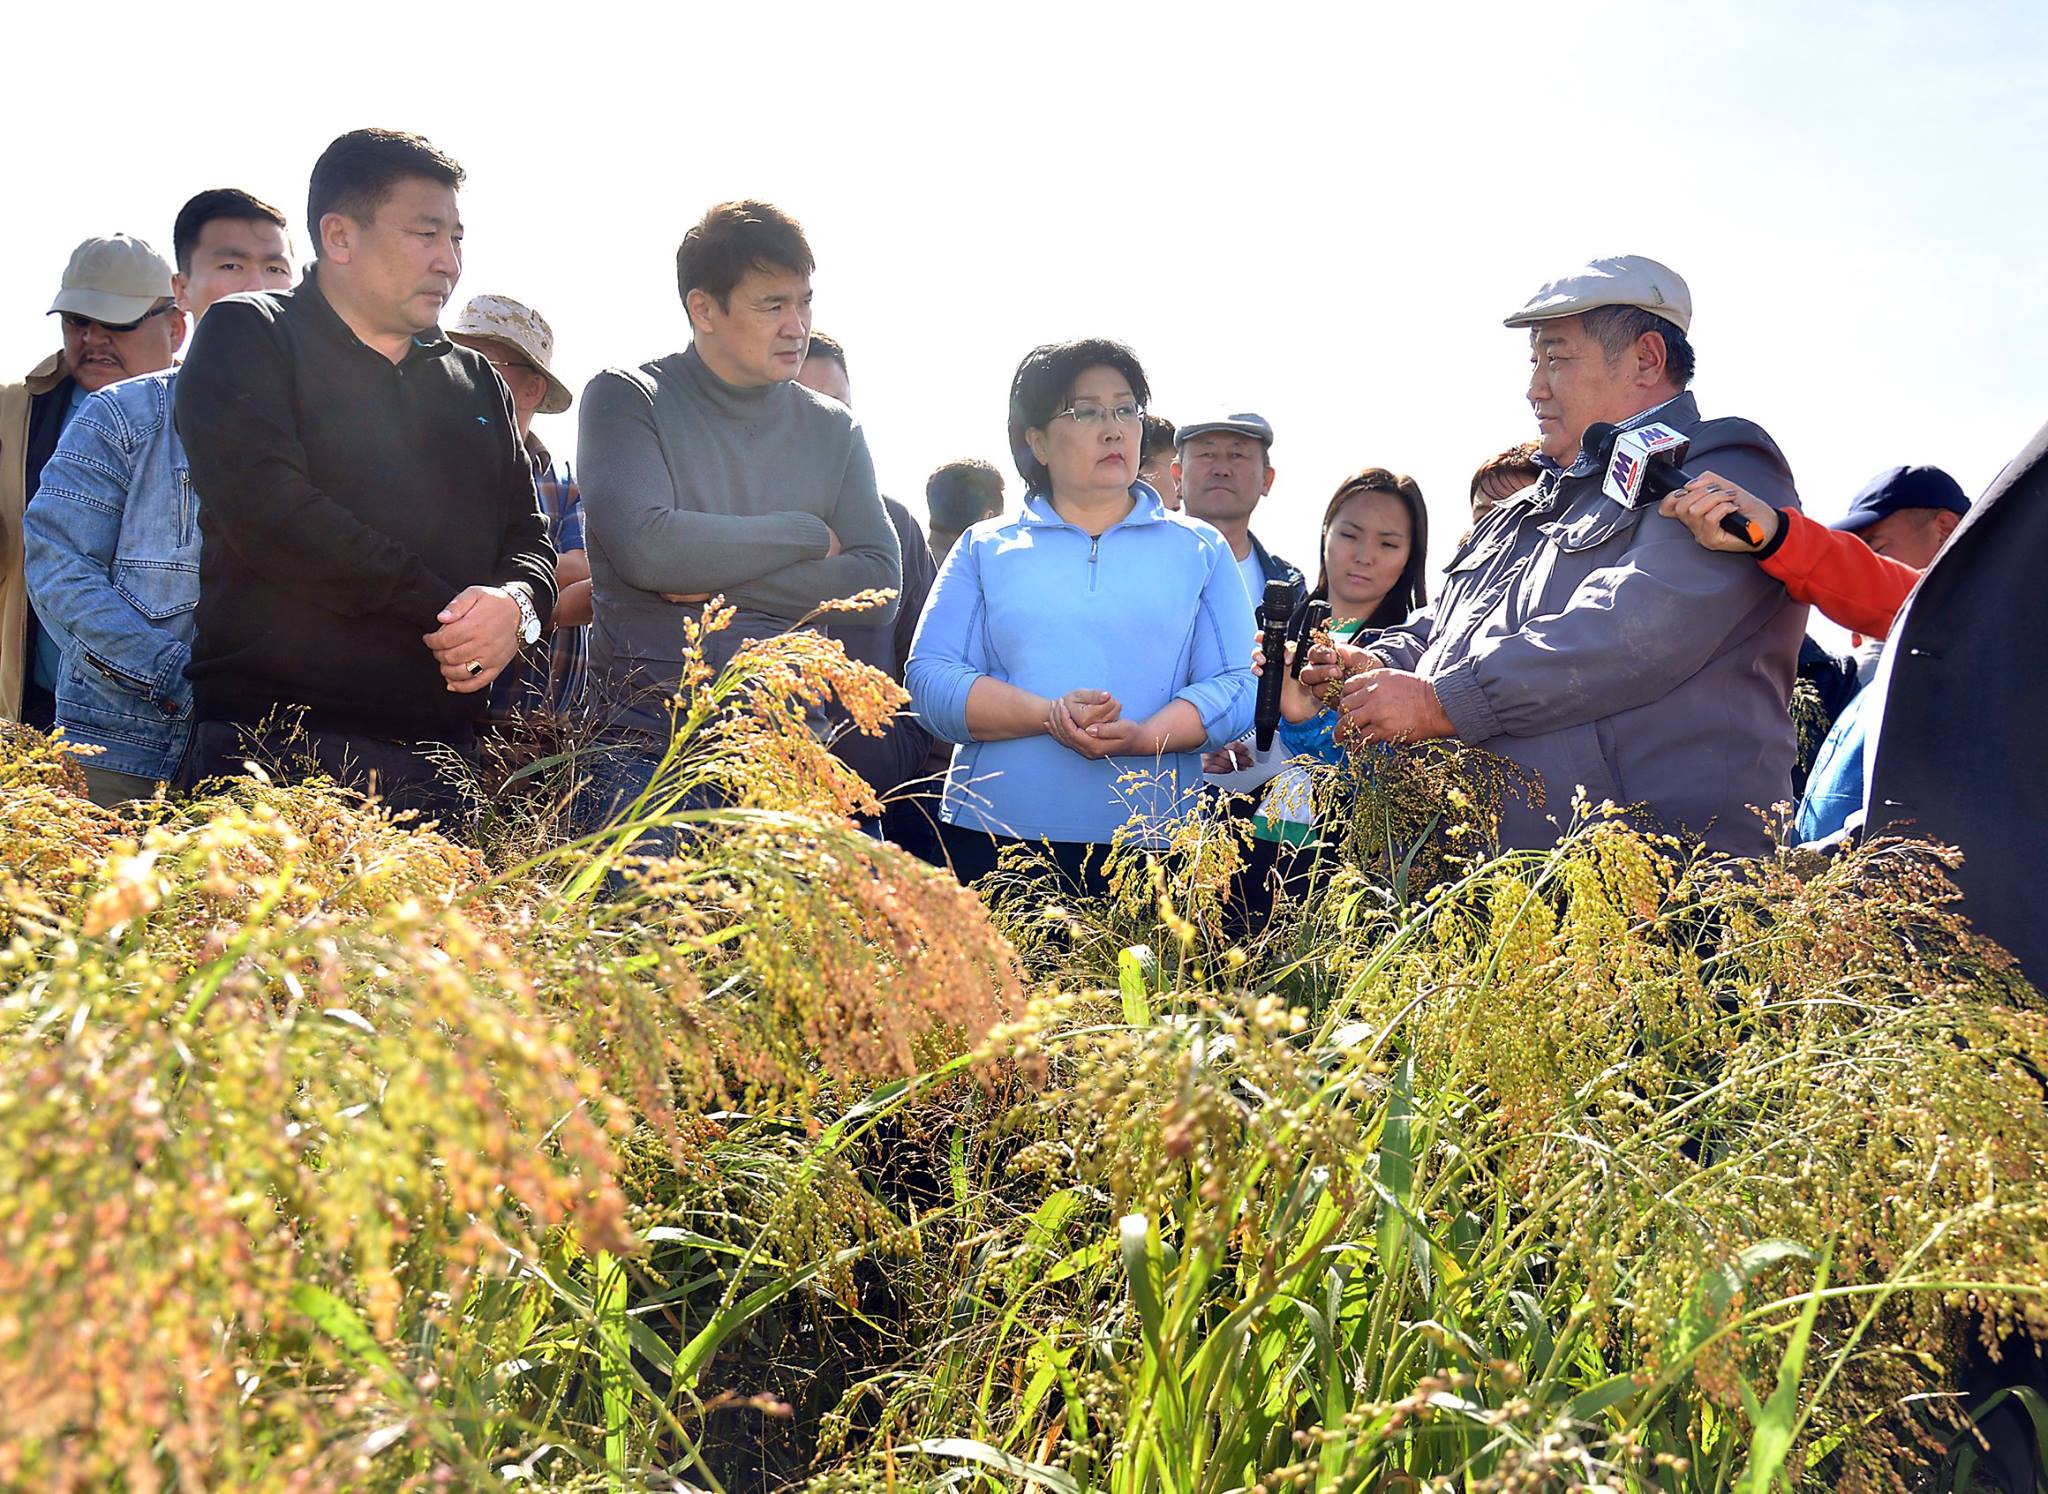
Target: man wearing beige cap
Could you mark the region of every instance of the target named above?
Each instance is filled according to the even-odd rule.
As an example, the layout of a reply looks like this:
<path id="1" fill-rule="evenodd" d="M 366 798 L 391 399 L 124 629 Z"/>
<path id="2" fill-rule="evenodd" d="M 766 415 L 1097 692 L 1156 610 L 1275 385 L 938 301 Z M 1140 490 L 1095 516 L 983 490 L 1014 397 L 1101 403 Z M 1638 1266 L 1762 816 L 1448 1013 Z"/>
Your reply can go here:
<path id="1" fill-rule="evenodd" d="M 519 432 L 533 465 L 538 495 L 556 554 L 557 598 L 550 622 L 550 637 L 523 650 L 492 684 L 489 715 L 496 720 L 543 710 L 569 714 L 580 703 L 586 671 L 587 626 L 591 619 L 591 586 L 579 492 L 571 472 L 557 469 L 549 451 L 532 430 L 534 415 L 566 413 L 574 395 L 552 370 L 553 332 L 541 314 L 508 297 L 486 294 L 472 297 L 447 332 L 450 339 L 482 353 L 503 378 L 511 395 Z"/>
<path id="2" fill-rule="evenodd" d="M 147 796 L 175 774 L 185 751 L 192 721 L 191 691 L 185 677 L 199 590 L 198 499 L 171 415 L 178 370 L 171 368 L 111 384 L 87 396 L 45 467 L 25 516 L 26 572 L 31 604 L 48 633 L 61 640 L 55 718 L 68 740 L 98 749 L 80 762 L 90 797 L 104 805 Z M 171 232 L 178 306 L 196 326 L 214 303 L 231 294 L 290 286 L 291 270 L 286 220 L 277 208 L 239 188 L 210 188 L 191 197 L 178 212 Z"/>
<path id="3" fill-rule="evenodd" d="M 24 572 L 23 516 L 61 435 L 87 394 L 120 380 L 169 367 L 185 333 L 185 317 L 173 299 L 172 268 L 143 239 L 119 234 L 83 241 L 74 252 L 49 312 L 62 318 L 63 347 L 17 383 L 0 386 L 0 716 L 48 728 L 54 721 L 57 675 L 61 665 L 59 640 L 44 629 L 27 600 Z"/>
<path id="4" fill-rule="evenodd" d="M 1588 427 L 1666 425 L 1689 439 L 1688 469 L 1722 474 L 1781 509 L 1797 503 L 1787 462 L 1764 430 L 1743 419 L 1702 420 L 1692 394 L 1691 299 L 1683 279 L 1657 261 L 1630 256 L 1598 260 L 1543 288 L 1505 324 L 1528 330 L 1541 481 L 1486 514 L 1451 564 L 1442 597 L 1429 614 L 1330 665 L 1304 670 L 1305 683 L 1345 674 L 1342 725 L 1358 739 L 1395 742 L 1454 737 L 1513 759 L 1542 781 L 1544 800 L 1509 803 L 1501 820 L 1504 845 L 1545 847 L 1570 826 L 1574 791 L 1632 810 L 1639 821 L 1732 854 L 1766 854 L 1774 840 L 1767 812 L 1790 796 L 1795 737 L 1787 708 L 1807 612 L 1746 557 L 1702 549 L 1679 520 L 1606 496 L 1602 453 L 1581 449 Z"/>

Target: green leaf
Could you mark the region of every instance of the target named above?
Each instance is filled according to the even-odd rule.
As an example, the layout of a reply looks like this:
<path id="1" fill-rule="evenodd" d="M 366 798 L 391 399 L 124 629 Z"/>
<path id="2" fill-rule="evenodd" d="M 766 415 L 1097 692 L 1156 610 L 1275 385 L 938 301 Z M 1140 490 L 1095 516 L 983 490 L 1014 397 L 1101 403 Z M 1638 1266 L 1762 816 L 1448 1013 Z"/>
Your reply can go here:
<path id="1" fill-rule="evenodd" d="M 1044 1280 L 1047 1284 L 1055 1284 L 1103 1264 L 1117 1248 L 1117 1241 L 1107 1235 L 1067 1255 L 1047 1270 Z"/>
<path id="2" fill-rule="evenodd" d="M 633 1377 L 626 1327 L 627 1286 L 624 1262 L 609 1252 L 597 1251 L 592 1258 L 597 1283 L 596 1296 L 599 1355 L 599 1377 L 605 1417 L 604 1438 L 609 1487 L 622 1488 L 619 1479 L 626 1466 L 626 1440 L 631 1407 L 630 1383 Z"/>
<path id="3" fill-rule="evenodd" d="M 2016 1400 L 2030 1419 L 2039 1461 L 2038 1484 L 2048 1489 L 2048 1401 L 2039 1390 L 2027 1385 L 2014 1385 L 2002 1389 L 1986 1399 L 1972 1414 L 1973 1423 L 1979 1424 L 2008 1398 Z M 1943 1487 L 1959 1490 L 1970 1488 L 1980 1454 L 1974 1431 L 1966 1429 L 1956 1439 L 1955 1450 L 1950 1456 L 1954 1475 Z"/>
<path id="4" fill-rule="evenodd" d="M 1568 1403 L 1565 1409 L 1565 1417 L 1571 1421 L 1588 1423 L 1624 1401 L 1638 1388 L 1634 1373 L 1624 1371 L 1582 1392 Z"/>
<path id="5" fill-rule="evenodd" d="M 979 1463 L 1059 1494 L 1080 1494 L 1080 1486 L 1071 1476 L 1060 1470 L 1029 1462 L 982 1442 L 963 1438 L 933 1438 L 905 1445 L 897 1451 L 963 1462 Z"/>
<path id="6" fill-rule="evenodd" d="M 1158 962 L 1152 950 L 1146 945 L 1133 945 L 1122 950 L 1118 957 L 1119 986 L 1124 1017 L 1127 1023 L 1135 1027 L 1148 1027 L 1152 1025 L 1153 1017 L 1148 998 L 1157 974 Z"/>
<path id="7" fill-rule="evenodd" d="M 309 1283 L 302 1283 L 293 1288 L 290 1298 L 292 1305 L 361 1367 L 374 1368 L 402 1384 L 404 1380 L 353 1307 L 344 1300 L 323 1288 Z"/>
<path id="8" fill-rule="evenodd" d="M 965 1130 L 956 1126 L 952 1131 L 949 1144 L 949 1175 L 953 1192 L 955 1205 L 964 1216 L 970 1212 L 973 1196 L 965 1156 Z"/>
<path id="9" fill-rule="evenodd" d="M 1154 1354 L 1163 1364 L 1166 1360 L 1165 1335 L 1164 1279 L 1165 1275 L 1163 1243 L 1156 1227 L 1145 1214 L 1135 1213 L 1124 1216 L 1119 1225 L 1119 1244 L 1127 1278 L 1130 1298 Z"/>
<path id="10" fill-rule="evenodd" d="M 1380 1269 L 1392 1278 L 1408 1236 L 1406 1218 L 1411 1212 L 1414 1179 L 1413 1104 L 1414 1061 L 1411 1055 L 1396 1069 L 1390 1087 L 1378 1154 L 1377 1181 L 1383 1193 L 1377 1240 Z M 1420 1263 L 1425 1293 L 1429 1291 L 1426 1253 Z"/>
<path id="11" fill-rule="evenodd" d="M 1735 1485 L 1735 1494 L 1767 1494 L 1778 1481 L 1802 1420 L 1798 1415 L 1799 1384 L 1828 1271 L 1828 1256 L 1824 1255 L 1816 1271 L 1816 1276 L 1779 1367 L 1777 1385 L 1767 1403 L 1759 1405 L 1754 1391 L 1745 1378 L 1739 1382 L 1739 1389 L 1753 1428 L 1748 1460 Z"/>
<path id="12" fill-rule="evenodd" d="M 1788 1260 L 1813 1260 L 1810 1249 L 1791 1240 L 1769 1239 L 1751 1245 L 1738 1252 L 1732 1260 L 1718 1264 L 1703 1274 L 1701 1281 L 1676 1322 L 1670 1358 L 1684 1358 L 1722 1326 L 1732 1303 L 1762 1271 Z"/>

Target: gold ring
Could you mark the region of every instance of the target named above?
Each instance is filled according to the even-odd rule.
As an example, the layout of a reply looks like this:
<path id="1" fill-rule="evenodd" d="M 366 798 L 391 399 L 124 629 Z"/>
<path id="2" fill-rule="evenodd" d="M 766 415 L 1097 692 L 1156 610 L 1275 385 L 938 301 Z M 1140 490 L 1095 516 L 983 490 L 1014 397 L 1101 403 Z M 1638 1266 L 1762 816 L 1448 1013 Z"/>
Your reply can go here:
<path id="1" fill-rule="evenodd" d="M 465 667 L 469 676 L 474 677 L 481 674 L 484 667 L 481 661 L 473 659 L 467 663 Z"/>

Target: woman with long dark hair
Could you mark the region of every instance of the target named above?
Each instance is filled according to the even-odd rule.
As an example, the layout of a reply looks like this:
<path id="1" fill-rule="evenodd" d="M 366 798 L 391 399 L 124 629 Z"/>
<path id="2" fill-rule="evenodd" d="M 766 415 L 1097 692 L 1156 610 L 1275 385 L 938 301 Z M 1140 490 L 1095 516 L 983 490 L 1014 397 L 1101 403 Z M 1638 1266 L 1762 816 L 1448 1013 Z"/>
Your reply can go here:
<path id="1" fill-rule="evenodd" d="M 1425 575 L 1428 545 L 1427 508 L 1415 479 L 1374 466 L 1344 479 L 1329 501 L 1322 521 L 1320 573 L 1311 599 L 1328 603 L 1331 636 L 1338 641 L 1364 645 L 1379 631 L 1402 623 L 1427 602 Z M 1332 764 L 1343 764 L 1347 755 L 1334 736 L 1337 717 L 1290 677 L 1283 686 L 1280 737 L 1292 754 Z M 1299 845 L 1312 837 L 1311 775 L 1298 764 L 1275 776 L 1262 799 L 1254 833 L 1261 839 Z M 1295 648 L 1308 647 L 1309 639 L 1297 638 Z"/>
<path id="2" fill-rule="evenodd" d="M 1382 629 L 1401 624 L 1426 603 L 1428 519 L 1423 497 L 1414 479 L 1376 466 L 1344 479 L 1327 505 L 1321 528 L 1321 563 L 1318 583 L 1310 597 L 1329 601 L 1332 621 L 1356 621 L 1353 631 Z"/>

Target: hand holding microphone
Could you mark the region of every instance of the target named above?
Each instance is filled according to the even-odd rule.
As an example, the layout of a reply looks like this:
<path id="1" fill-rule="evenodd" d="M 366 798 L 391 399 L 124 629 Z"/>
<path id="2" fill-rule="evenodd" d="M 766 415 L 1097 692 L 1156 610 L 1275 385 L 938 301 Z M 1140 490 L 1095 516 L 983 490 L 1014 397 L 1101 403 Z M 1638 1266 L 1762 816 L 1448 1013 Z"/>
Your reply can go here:
<path id="1" fill-rule="evenodd" d="M 1263 631 L 1254 723 L 1257 750 L 1265 752 L 1271 749 L 1281 716 L 1282 689 L 1288 674 L 1286 652 L 1288 625 L 1294 610 L 1294 589 L 1286 580 L 1268 580 L 1263 601 L 1257 612 L 1257 621 Z"/>
<path id="2" fill-rule="evenodd" d="M 1708 471 L 1660 501 L 1659 512 L 1682 521 L 1704 548 L 1730 553 L 1752 553 L 1770 544 L 1783 521 L 1776 509 L 1735 484 Z"/>
<path id="3" fill-rule="evenodd" d="M 1654 423 L 1623 431 L 1604 421 L 1588 426 L 1581 443 L 1586 452 L 1595 456 L 1603 467 L 1603 492 L 1632 510 L 1659 503 L 1661 513 L 1678 516 L 1661 502 L 1689 487 L 1703 491 L 1707 479 L 1698 479 L 1681 467 L 1690 439 L 1670 426 Z M 1752 551 L 1764 547 L 1775 530 L 1775 522 L 1767 529 L 1748 511 L 1732 503 L 1712 520 L 1716 528 L 1741 544 L 1727 547 L 1712 544 L 1708 548 Z M 1716 486 L 1734 487 L 1708 474 Z"/>

